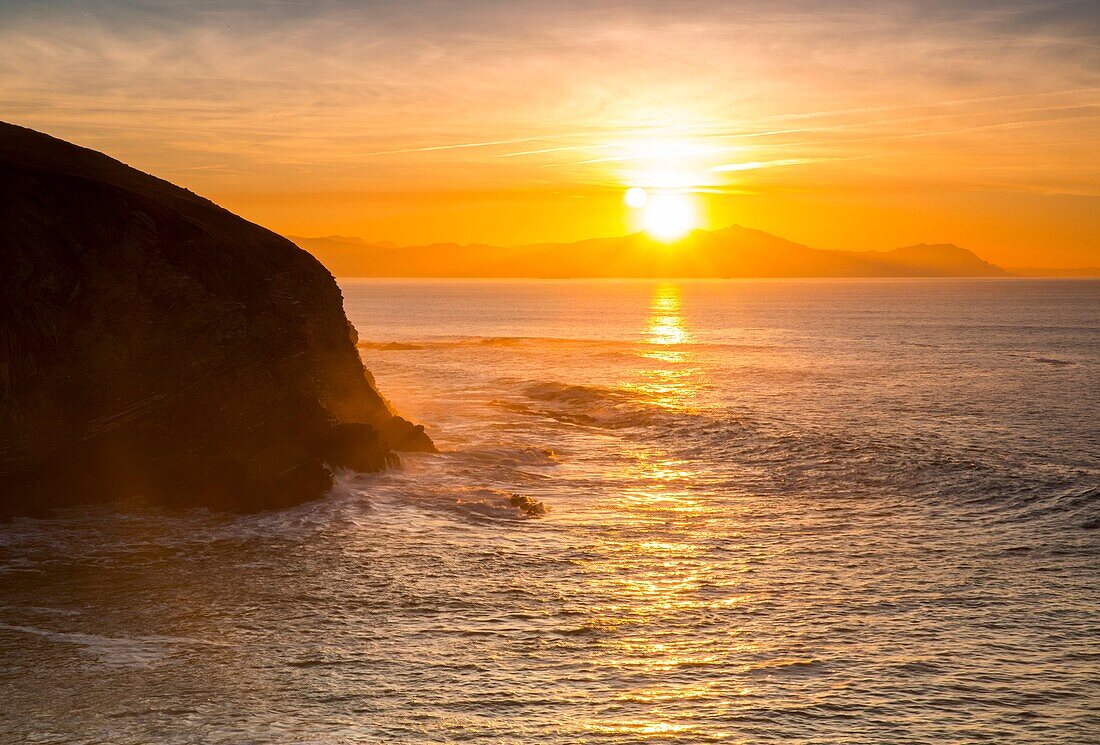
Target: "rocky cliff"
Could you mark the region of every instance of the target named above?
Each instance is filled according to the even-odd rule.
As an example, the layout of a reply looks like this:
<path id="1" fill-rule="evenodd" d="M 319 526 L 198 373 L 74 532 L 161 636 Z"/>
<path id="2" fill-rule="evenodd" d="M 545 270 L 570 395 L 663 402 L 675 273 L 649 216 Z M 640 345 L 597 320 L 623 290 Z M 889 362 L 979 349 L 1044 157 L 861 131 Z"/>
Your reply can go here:
<path id="1" fill-rule="evenodd" d="M 323 265 L 287 240 L 189 192 L 100 154 L 21 127 L 0 123 L 0 514 L 35 513 L 56 506 L 136 495 L 163 503 L 249 509 L 275 507 L 319 496 L 331 486 L 330 464 L 371 471 L 396 461 L 392 450 L 433 450 L 424 430 L 395 415 L 374 387 L 355 350 L 355 332 L 346 319 L 338 286 Z"/>

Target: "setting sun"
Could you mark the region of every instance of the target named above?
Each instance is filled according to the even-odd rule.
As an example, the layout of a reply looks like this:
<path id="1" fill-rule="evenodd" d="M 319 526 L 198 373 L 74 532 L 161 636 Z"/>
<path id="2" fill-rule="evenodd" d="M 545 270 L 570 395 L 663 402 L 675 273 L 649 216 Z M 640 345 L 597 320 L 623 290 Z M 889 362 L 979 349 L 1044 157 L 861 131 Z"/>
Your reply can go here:
<path id="1" fill-rule="evenodd" d="M 638 187 L 632 187 L 626 190 L 624 197 L 624 201 L 629 207 L 637 209 L 643 207 L 648 200 L 648 193 L 644 188 Z"/>
<path id="2" fill-rule="evenodd" d="M 642 229 L 650 236 L 660 241 L 669 242 L 679 239 L 698 226 L 698 218 L 694 204 L 688 195 L 674 193 L 658 194 L 650 196 L 643 190 L 639 189 L 643 196 L 637 208 L 641 210 L 640 221 Z M 627 204 L 631 204 L 629 191 Z"/>

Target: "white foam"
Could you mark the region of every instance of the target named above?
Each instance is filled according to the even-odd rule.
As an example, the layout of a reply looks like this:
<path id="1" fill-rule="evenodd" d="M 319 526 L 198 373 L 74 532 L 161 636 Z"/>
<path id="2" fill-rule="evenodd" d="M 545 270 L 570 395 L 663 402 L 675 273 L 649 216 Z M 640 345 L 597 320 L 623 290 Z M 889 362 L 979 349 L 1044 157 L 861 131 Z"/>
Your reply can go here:
<path id="1" fill-rule="evenodd" d="M 158 663 L 177 646 L 228 646 L 224 643 L 186 637 L 166 636 L 113 637 L 73 632 L 59 632 L 33 627 L 0 623 L 0 629 L 36 635 L 54 642 L 76 645 L 80 651 L 92 656 L 101 664 L 118 667 L 145 667 Z"/>

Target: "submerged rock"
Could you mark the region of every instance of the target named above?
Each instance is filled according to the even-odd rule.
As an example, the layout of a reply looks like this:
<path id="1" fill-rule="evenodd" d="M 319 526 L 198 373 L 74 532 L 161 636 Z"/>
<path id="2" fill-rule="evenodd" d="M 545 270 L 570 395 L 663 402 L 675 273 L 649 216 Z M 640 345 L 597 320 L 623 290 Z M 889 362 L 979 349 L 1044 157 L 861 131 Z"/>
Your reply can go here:
<path id="1" fill-rule="evenodd" d="M 370 470 L 395 462 L 391 450 L 435 450 L 424 429 L 394 415 L 361 364 L 336 281 L 314 258 L 285 239 L 187 191 L 103 155 L 24 128 L 0 124 L 0 515 L 34 513 L 53 507 L 138 494 L 169 504 L 251 509 L 282 506 L 322 495 L 332 483 L 327 464 Z"/>
<path id="2" fill-rule="evenodd" d="M 511 494 L 509 498 L 509 503 L 530 517 L 537 517 L 546 515 L 549 512 L 544 503 L 531 497 L 517 494 Z"/>

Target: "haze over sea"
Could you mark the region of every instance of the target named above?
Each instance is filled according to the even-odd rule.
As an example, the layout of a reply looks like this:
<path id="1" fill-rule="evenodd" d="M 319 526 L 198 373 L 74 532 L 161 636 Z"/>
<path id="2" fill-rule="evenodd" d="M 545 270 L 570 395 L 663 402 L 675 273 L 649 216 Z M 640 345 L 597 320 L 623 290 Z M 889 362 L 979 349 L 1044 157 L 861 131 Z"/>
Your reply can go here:
<path id="1" fill-rule="evenodd" d="M 20 519 L 0 527 L 0 740 L 44 742 L 784 742 L 789 743 L 1088 742 L 1100 731 L 1100 425 L 1100 281 L 858 280 L 646 282 L 345 281 L 341 284 L 366 364 L 400 413 L 427 426 L 442 455 L 406 455 L 404 469 L 369 475 L 345 473 L 329 498 L 293 509 L 246 516 L 109 507 L 74 508 L 51 520 Z"/>

